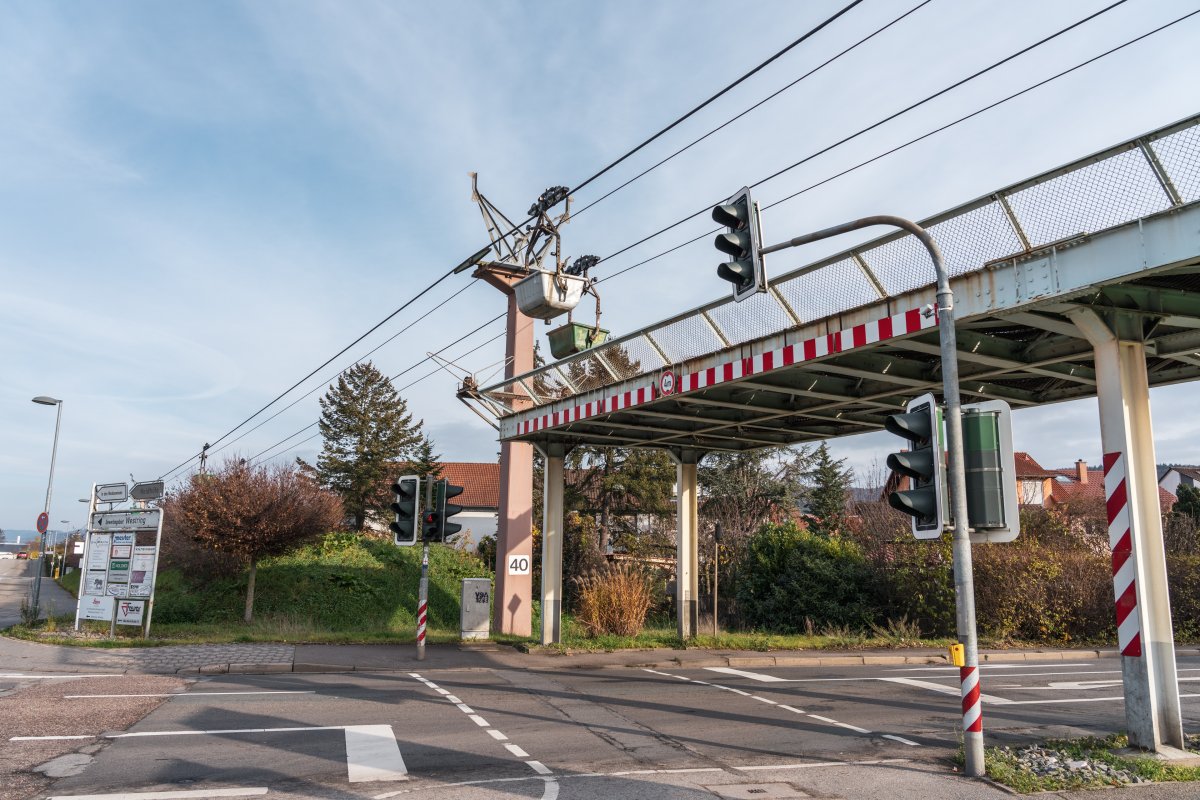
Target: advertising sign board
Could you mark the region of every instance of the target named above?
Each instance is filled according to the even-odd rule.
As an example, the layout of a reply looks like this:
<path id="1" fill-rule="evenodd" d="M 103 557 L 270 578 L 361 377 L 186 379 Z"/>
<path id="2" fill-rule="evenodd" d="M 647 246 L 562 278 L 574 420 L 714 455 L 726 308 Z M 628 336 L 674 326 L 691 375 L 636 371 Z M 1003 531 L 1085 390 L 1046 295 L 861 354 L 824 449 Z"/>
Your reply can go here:
<path id="1" fill-rule="evenodd" d="M 92 620 L 99 620 L 107 622 L 111 620 L 114 609 L 114 598 L 110 597 L 87 596 L 82 599 L 81 606 L 82 618 Z"/>
<path id="2" fill-rule="evenodd" d="M 121 625 L 141 625 L 143 621 L 145 602 L 144 600 L 116 600 L 116 624 Z"/>
<path id="3" fill-rule="evenodd" d="M 139 546 L 134 548 L 130 566 L 129 597 L 151 597 L 153 589 L 154 579 L 155 546 Z"/>
<path id="4" fill-rule="evenodd" d="M 82 582 L 82 595 L 105 595 L 107 586 L 106 571 L 102 570 L 95 570 L 86 572 Z"/>
<path id="5" fill-rule="evenodd" d="M 86 570 L 106 570 L 108 560 L 112 534 L 106 533 L 90 533 L 90 548 L 87 554 Z"/>

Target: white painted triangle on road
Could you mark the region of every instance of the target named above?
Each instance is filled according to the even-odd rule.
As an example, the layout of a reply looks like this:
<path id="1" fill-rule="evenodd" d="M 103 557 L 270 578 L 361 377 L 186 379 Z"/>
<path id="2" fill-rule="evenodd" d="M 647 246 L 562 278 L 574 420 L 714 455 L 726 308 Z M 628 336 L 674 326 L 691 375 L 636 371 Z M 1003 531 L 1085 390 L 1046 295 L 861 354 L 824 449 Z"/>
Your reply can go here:
<path id="1" fill-rule="evenodd" d="M 391 725 L 362 725 L 344 727 L 349 783 L 408 780 L 407 770 Z"/>
<path id="2" fill-rule="evenodd" d="M 778 677 L 766 674 L 740 670 L 727 667 L 707 667 L 705 670 L 747 678 L 761 682 L 767 683 L 786 682 L 795 682 L 788 679 Z"/>

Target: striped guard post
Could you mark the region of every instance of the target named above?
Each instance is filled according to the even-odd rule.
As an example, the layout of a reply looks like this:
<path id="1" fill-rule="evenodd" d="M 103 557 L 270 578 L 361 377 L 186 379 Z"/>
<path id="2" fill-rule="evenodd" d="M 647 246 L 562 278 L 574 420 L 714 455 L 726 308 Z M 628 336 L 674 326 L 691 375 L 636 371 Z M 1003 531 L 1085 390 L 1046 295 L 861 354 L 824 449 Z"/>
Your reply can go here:
<path id="1" fill-rule="evenodd" d="M 419 644 L 424 642 L 426 634 L 427 610 L 427 602 L 421 602 L 418 609 L 417 621 L 418 625 L 417 632 L 417 640 Z"/>
<path id="2" fill-rule="evenodd" d="M 1129 512 L 1125 460 L 1121 452 L 1105 453 L 1103 459 L 1107 517 L 1110 543 L 1112 554 L 1112 567 L 1119 649 L 1123 656 L 1140 657 L 1142 653 L 1139 616 L 1137 608 L 1136 575 L 1132 547 L 1132 538 Z"/>
<path id="3" fill-rule="evenodd" d="M 982 733 L 982 711 L 978 667 L 972 666 L 962 666 L 960 672 L 963 724 L 963 732 Z"/>

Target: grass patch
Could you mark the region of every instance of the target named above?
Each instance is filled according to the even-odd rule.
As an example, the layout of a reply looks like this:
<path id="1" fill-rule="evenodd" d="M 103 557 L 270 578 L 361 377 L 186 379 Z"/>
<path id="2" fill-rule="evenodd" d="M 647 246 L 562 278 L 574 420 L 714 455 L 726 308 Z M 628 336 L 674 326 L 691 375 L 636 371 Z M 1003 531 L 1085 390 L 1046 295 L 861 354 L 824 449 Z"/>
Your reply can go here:
<path id="1" fill-rule="evenodd" d="M 241 642 L 388 643 L 415 643 L 417 595 L 421 568 L 421 547 L 399 548 L 388 542 L 344 534 L 331 534 L 319 543 L 259 563 L 256 585 L 255 620 L 248 625 L 241 620 L 246 582 L 245 573 L 196 580 L 177 570 L 161 570 L 158 576 L 150 639 L 142 640 L 139 628 L 118 626 L 116 638 L 108 638 L 108 623 L 86 621 L 80 634 L 73 632 L 73 615 L 33 625 L 18 625 L 8 630 L 8 635 L 45 642 L 105 647 Z M 477 557 L 444 545 L 430 547 L 428 642 L 459 641 L 461 578 L 492 576 Z M 79 578 L 77 572 L 63 579 L 64 588 L 77 591 Z"/>
<path id="2" fill-rule="evenodd" d="M 1050 740 L 1033 748 L 992 747 L 985 750 L 985 766 L 988 777 L 1021 793 L 1110 787 L 1150 782 L 1186 781 L 1200 781 L 1200 767 L 1175 765 L 1149 757 L 1114 752 L 1128 747 L 1128 737 L 1123 734 L 1114 734 L 1104 738 L 1090 737 L 1073 740 Z M 1200 736 L 1188 736 L 1189 749 L 1200 749 Z"/>

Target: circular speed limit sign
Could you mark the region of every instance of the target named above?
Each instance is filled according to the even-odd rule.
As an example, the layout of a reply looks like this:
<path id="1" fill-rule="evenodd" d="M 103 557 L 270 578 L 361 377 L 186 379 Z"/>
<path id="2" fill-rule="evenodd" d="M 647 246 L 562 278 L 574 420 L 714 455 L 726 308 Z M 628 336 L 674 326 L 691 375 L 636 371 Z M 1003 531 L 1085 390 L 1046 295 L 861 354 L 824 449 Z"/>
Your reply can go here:
<path id="1" fill-rule="evenodd" d="M 531 571 L 531 556 L 520 554 L 515 554 L 507 556 L 507 575 L 528 575 Z"/>
<path id="2" fill-rule="evenodd" d="M 672 370 L 667 369 L 661 375 L 659 388 L 662 395 L 669 395 L 675 392 L 676 384 L 676 377 Z"/>

